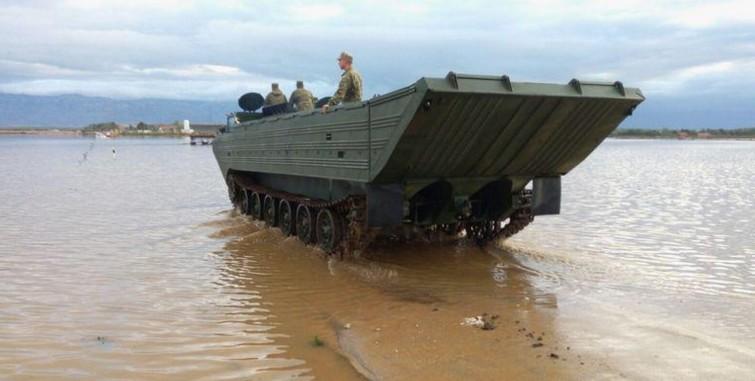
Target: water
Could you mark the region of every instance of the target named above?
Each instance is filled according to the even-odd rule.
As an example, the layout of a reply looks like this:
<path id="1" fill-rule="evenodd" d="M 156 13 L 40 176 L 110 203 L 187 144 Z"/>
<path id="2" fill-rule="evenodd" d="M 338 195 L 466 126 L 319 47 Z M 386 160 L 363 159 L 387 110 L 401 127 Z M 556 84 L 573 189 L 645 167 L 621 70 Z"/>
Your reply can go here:
<path id="1" fill-rule="evenodd" d="M 341 379 L 496 379 L 751 379 L 755 352 L 755 323 L 751 312 L 755 296 L 755 142 L 607 141 L 584 163 L 564 179 L 562 216 L 540 218 L 512 240 L 483 250 L 463 242 L 378 246 L 365 258 L 338 262 L 229 211 L 223 182 L 210 149 L 175 139 L 132 139 L 98 140 L 82 162 L 93 140 L 2 137 L 0 147 L 0 379 L 228 380 Z M 486 313 L 499 315 L 497 329 L 488 332 L 459 324 L 464 318 Z"/>
<path id="2" fill-rule="evenodd" d="M 603 271 L 577 274 L 569 277 L 568 282 L 589 282 L 589 288 L 597 283 L 617 293 L 627 291 L 667 306 L 672 303 L 675 314 L 681 308 L 734 333 L 754 340 L 755 331 L 748 321 L 752 316 L 752 304 L 755 292 L 755 141 L 609 141 L 586 162 L 566 178 L 564 184 L 563 215 L 557 218 L 542 218 L 514 241 L 532 248 L 536 246 L 550 253 L 560 252 L 576 266 Z M 679 305 L 679 301 L 694 299 L 693 305 Z M 558 237 L 558 240 L 543 240 L 538 237 Z"/>

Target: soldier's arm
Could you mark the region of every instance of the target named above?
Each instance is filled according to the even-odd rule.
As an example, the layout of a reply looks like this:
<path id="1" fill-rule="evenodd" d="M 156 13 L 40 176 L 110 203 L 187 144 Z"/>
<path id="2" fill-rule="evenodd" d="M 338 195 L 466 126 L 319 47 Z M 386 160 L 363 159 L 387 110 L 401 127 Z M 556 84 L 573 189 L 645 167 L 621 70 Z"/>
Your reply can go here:
<path id="1" fill-rule="evenodd" d="M 328 103 L 329 105 L 334 106 L 340 103 L 343 99 L 351 83 L 351 76 L 347 74 L 347 75 L 342 76 L 339 86 L 337 90 Z"/>
<path id="2" fill-rule="evenodd" d="M 354 82 L 355 90 L 355 94 L 357 99 L 361 101 L 363 99 L 362 96 L 363 85 L 361 75 L 357 75 Z"/>

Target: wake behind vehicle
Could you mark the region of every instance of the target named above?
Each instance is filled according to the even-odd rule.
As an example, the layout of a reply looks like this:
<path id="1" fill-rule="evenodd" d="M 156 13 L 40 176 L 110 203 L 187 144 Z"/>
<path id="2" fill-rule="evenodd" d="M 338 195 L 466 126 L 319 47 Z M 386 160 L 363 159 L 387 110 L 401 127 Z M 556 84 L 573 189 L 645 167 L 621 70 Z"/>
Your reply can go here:
<path id="1" fill-rule="evenodd" d="M 404 228 L 419 230 L 443 230 L 453 234 L 462 232 L 479 243 L 509 237 L 531 222 L 535 216 L 560 213 L 561 178 L 579 164 L 645 99 L 639 89 L 624 87 L 621 82 L 603 83 L 574 80 L 566 84 L 512 82 L 507 76 L 462 75 L 451 72 L 444 78 L 422 78 L 409 86 L 362 102 L 343 104 L 324 114 L 319 111 L 288 113 L 284 104 L 258 111 L 262 97 L 252 92 L 238 102 L 247 111 L 231 114 L 224 132 L 213 142 L 214 153 L 228 186 L 229 198 L 240 211 L 279 227 L 287 235 L 296 235 L 306 243 L 317 243 L 324 251 L 345 253 L 364 249 L 375 235 Z M 524 189 L 532 181 L 532 190 Z"/>

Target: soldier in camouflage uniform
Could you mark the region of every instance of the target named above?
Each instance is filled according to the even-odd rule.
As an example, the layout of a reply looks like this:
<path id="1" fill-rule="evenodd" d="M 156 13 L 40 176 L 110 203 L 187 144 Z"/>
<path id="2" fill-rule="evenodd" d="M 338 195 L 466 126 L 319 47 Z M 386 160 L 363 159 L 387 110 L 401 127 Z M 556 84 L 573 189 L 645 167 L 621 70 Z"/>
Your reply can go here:
<path id="1" fill-rule="evenodd" d="M 289 99 L 290 100 L 290 104 L 294 107 L 296 111 L 312 111 L 314 108 L 314 98 L 311 92 L 304 88 L 303 81 L 297 81 L 296 85 L 297 89 L 292 93 Z"/>
<path id="2" fill-rule="evenodd" d="M 338 59 L 339 67 L 344 71 L 341 78 L 338 89 L 327 104 L 323 106 L 322 111 L 327 112 L 331 107 L 340 103 L 355 102 L 361 101 L 362 93 L 362 80 L 361 76 L 352 65 L 353 61 L 353 57 L 348 52 L 342 52 Z"/>
<path id="3" fill-rule="evenodd" d="M 287 101 L 285 94 L 281 91 L 277 83 L 272 83 L 272 91 L 266 95 L 264 106 L 272 106 L 280 104 L 284 104 L 288 102 Z"/>

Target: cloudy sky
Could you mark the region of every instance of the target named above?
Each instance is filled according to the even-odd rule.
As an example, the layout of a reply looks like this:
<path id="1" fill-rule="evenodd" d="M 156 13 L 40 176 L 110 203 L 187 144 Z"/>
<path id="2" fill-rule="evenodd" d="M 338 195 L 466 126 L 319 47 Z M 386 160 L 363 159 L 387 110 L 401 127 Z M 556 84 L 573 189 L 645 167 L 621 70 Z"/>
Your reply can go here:
<path id="1" fill-rule="evenodd" d="M 123 98 L 154 98 L 230 100 L 249 90 L 265 91 L 271 81 L 281 82 L 284 91 L 292 91 L 294 80 L 304 79 L 317 95 L 329 95 L 340 76 L 335 59 L 341 50 L 350 50 L 365 79 L 365 95 L 379 94 L 406 85 L 423 76 L 443 76 L 450 70 L 464 73 L 507 74 L 515 81 L 551 81 L 565 84 L 572 78 L 624 81 L 625 85 L 640 87 L 648 98 L 643 123 L 652 128 L 674 120 L 698 121 L 703 117 L 719 121 L 722 127 L 755 126 L 755 1 L 596 1 L 456 1 L 350 1 L 135 0 L 123 1 L 77 0 L 0 0 L 0 92 L 43 95 L 75 93 Z"/>

